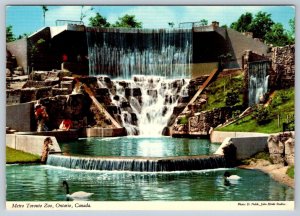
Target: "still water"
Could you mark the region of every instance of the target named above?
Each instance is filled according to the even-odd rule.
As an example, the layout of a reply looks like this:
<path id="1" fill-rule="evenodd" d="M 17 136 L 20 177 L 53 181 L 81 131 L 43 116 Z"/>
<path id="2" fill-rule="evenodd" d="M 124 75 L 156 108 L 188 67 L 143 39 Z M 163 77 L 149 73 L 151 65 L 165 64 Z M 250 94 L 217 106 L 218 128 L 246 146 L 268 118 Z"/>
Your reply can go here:
<path id="1" fill-rule="evenodd" d="M 62 186 L 62 181 L 67 180 L 70 187 L 70 193 L 77 191 L 83 191 L 95 193 L 87 200 L 94 201 L 148 201 L 152 200 L 173 201 L 246 201 L 281 201 L 294 199 L 294 190 L 273 180 L 267 175 L 259 171 L 239 169 L 222 169 L 182 172 L 156 173 L 121 172 L 122 171 L 93 171 L 73 170 L 45 165 L 6 165 L 6 171 L 7 193 L 7 201 L 65 201 L 66 199 L 64 188 Z M 231 182 L 224 182 L 223 175 L 225 170 L 230 170 L 231 173 L 242 177 L 239 181 Z"/>
<path id="2" fill-rule="evenodd" d="M 60 147 L 64 153 L 73 155 L 98 156 L 125 156 L 159 157 L 182 156 L 205 155 L 209 155 L 214 153 L 218 148 L 221 144 L 214 144 L 209 142 L 209 140 L 203 139 L 174 138 L 168 137 L 150 137 L 131 136 L 127 137 L 103 138 L 95 138 L 81 139 L 77 141 L 70 142 L 60 143 Z"/>

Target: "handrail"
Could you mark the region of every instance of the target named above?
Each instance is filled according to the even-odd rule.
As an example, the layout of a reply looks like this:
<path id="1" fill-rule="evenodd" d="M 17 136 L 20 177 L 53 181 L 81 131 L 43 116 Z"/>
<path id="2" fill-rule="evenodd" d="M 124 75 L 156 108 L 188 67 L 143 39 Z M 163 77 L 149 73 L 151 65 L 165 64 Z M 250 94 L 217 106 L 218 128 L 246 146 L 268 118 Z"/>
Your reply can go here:
<path id="1" fill-rule="evenodd" d="M 82 86 L 83 87 L 85 91 L 89 96 L 92 100 L 95 105 L 98 109 L 99 111 L 104 112 L 105 116 L 108 117 L 116 128 L 122 128 L 122 126 L 109 114 L 106 110 L 98 101 L 95 96 L 93 92 L 87 85 L 83 83 Z"/>

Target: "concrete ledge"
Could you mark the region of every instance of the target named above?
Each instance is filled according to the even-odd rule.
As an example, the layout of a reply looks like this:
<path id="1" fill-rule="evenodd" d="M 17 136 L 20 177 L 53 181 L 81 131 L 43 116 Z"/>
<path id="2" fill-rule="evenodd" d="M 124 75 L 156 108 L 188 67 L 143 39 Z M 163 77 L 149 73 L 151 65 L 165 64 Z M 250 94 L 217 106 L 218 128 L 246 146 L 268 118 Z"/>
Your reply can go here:
<path id="1" fill-rule="evenodd" d="M 44 140 L 48 137 L 50 137 L 52 141 L 53 145 L 53 150 L 56 152 L 61 152 L 61 150 L 55 137 L 51 136 L 41 136 L 27 135 L 7 134 L 6 135 L 6 146 L 10 147 L 11 148 L 29 153 L 41 156 L 42 155 Z"/>
<path id="2" fill-rule="evenodd" d="M 226 138 L 218 149 L 215 153 L 215 154 L 219 155 L 223 155 L 223 148 L 228 145 L 233 144 L 236 148 L 236 156 L 238 160 L 241 160 L 249 158 L 255 154 L 263 151 L 267 148 L 268 144 L 267 145 L 268 136 L 261 136 L 257 137 L 249 137 L 229 138 L 231 137 Z"/>
<path id="3" fill-rule="evenodd" d="M 127 134 L 125 128 L 117 128 L 113 129 L 109 128 L 86 128 L 86 136 L 89 137 L 109 137 L 122 136 L 126 136 Z"/>
<path id="4" fill-rule="evenodd" d="M 213 131 L 210 136 L 210 141 L 213 143 L 222 143 L 225 139 L 226 138 L 230 137 L 231 138 L 248 137 L 259 137 L 264 136 L 262 137 L 269 136 L 269 134 L 260 133 L 250 132 L 229 132 L 217 131 Z"/>
<path id="5" fill-rule="evenodd" d="M 74 130 L 72 129 L 68 131 L 61 130 L 53 131 L 31 132 L 18 132 L 14 134 L 19 135 L 31 135 L 49 137 L 55 137 L 58 143 L 59 142 L 68 141 L 72 141 L 77 140 L 79 136 L 78 134 L 78 130 Z"/>

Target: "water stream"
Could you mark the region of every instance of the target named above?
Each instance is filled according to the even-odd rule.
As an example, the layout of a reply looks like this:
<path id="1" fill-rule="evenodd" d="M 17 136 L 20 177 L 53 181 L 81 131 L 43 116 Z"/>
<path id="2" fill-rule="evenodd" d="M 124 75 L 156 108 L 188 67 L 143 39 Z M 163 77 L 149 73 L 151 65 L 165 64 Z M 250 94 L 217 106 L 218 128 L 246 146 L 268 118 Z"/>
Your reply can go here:
<path id="1" fill-rule="evenodd" d="M 265 61 L 261 61 L 263 62 L 253 62 L 249 64 L 249 106 L 259 103 L 260 99 L 267 93 L 268 89 L 268 81 L 269 77 L 268 72 L 268 68 L 269 62 Z"/>
<path id="2" fill-rule="evenodd" d="M 128 135 L 138 135 L 151 137 L 156 136 L 161 136 L 164 127 L 166 127 L 174 108 L 177 104 L 179 98 L 187 96 L 187 86 L 190 80 L 186 79 L 168 79 L 158 76 L 147 76 L 141 75 L 139 76 L 133 76 L 132 80 L 113 81 L 114 88 L 110 88 L 109 90 L 112 103 L 119 111 L 119 115 L 122 125 L 126 128 Z M 108 87 L 103 78 L 99 78 L 99 87 Z"/>

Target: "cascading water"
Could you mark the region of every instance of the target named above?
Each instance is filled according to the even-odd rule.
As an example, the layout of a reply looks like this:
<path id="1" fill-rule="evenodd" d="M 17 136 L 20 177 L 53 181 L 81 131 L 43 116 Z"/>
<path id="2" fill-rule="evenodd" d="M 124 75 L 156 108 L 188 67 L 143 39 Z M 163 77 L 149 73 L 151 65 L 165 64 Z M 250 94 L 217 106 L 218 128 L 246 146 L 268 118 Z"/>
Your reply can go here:
<path id="1" fill-rule="evenodd" d="M 193 170 L 214 169 L 227 167 L 226 159 L 222 156 L 208 156 L 190 157 L 166 158 L 162 159 L 152 158 L 107 158 L 109 157 L 103 158 L 93 158 L 83 157 L 69 156 L 53 155 L 49 155 L 47 162 L 48 165 L 70 168 L 71 169 L 98 170 L 118 170 L 127 171 L 150 172 L 161 172 L 172 171 Z"/>
<path id="2" fill-rule="evenodd" d="M 156 136 L 161 135 L 163 129 L 167 124 L 179 97 L 183 94 L 185 87 L 188 83 L 185 79 L 190 77 L 192 57 L 192 29 L 145 29 L 99 28 L 87 28 L 86 31 L 88 47 L 89 61 L 89 71 L 90 75 L 104 75 L 124 80 L 123 82 L 115 82 L 116 89 L 111 91 L 112 100 L 114 105 L 120 108 L 121 113 L 119 119 L 129 135 L 139 135 Z M 100 82 L 99 87 L 106 84 Z"/>
<path id="3" fill-rule="evenodd" d="M 167 79 L 163 77 L 153 76 L 134 76 L 133 80 L 121 81 L 115 81 L 114 84 L 115 88 L 111 88 L 111 98 L 114 105 L 120 108 L 120 118 L 129 135 L 156 136 L 160 136 L 164 127 L 166 126 L 175 106 L 176 106 L 178 99 L 182 96 L 187 96 L 187 91 L 188 79 Z M 99 86 L 104 86 L 106 85 L 103 78 L 99 78 Z"/>
<path id="4" fill-rule="evenodd" d="M 249 78 L 249 106 L 259 103 L 261 97 L 263 97 L 268 90 L 268 77 L 269 79 L 268 70 L 269 62 L 267 61 L 263 61 L 259 62 L 251 62 L 249 65 L 249 74 L 248 72 Z"/>
<path id="5" fill-rule="evenodd" d="M 90 75 L 107 75 L 113 78 L 130 79 L 134 75 L 149 75 L 162 76 L 170 78 L 178 77 L 183 78 L 189 77 L 190 71 L 190 64 L 192 60 L 192 29 L 140 29 L 96 28 L 86 28 L 88 48 L 89 62 L 89 71 Z"/>

